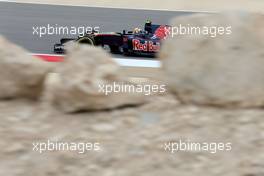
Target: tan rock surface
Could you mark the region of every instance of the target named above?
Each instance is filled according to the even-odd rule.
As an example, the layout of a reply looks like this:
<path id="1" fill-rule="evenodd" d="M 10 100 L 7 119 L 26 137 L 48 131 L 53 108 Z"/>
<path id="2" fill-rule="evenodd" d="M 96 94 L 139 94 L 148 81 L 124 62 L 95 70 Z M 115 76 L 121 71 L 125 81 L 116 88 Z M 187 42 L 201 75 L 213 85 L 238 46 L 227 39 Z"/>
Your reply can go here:
<path id="1" fill-rule="evenodd" d="M 122 76 L 118 65 L 103 49 L 92 47 L 85 45 L 74 45 L 71 49 L 65 59 L 65 62 L 59 65 L 55 71 L 57 73 L 56 78 L 52 80 L 52 84 L 49 84 L 49 79 L 47 82 L 46 99 L 52 103 L 55 107 L 67 112 L 73 112 L 87 110 L 93 110 L 108 109 L 131 105 L 138 105 L 144 103 L 145 98 L 141 93 L 125 92 L 121 88 L 114 92 L 114 84 L 122 85 L 133 84 L 128 82 L 128 78 Z M 111 88 L 113 92 L 109 93 L 105 92 L 110 91 Z M 105 87 L 110 87 L 109 89 Z"/>
<path id="2" fill-rule="evenodd" d="M 207 35 L 196 35 L 194 34 L 178 35 L 166 41 L 163 47 L 161 54 L 164 69 L 169 83 L 168 87 L 172 89 L 183 102 L 190 102 L 198 104 L 204 104 L 234 107 L 262 107 L 264 104 L 264 70 L 263 66 L 264 62 L 264 15 L 244 13 L 228 14 L 197 15 L 173 19 L 172 26 L 178 26 L 180 23 L 183 27 L 188 25 L 201 28 L 213 26 L 232 27 L 232 34 L 219 35 L 214 38 Z"/>
<path id="3" fill-rule="evenodd" d="M 22 97 L 35 98 L 40 96 L 43 86 L 44 81 L 46 74 L 53 68 L 50 64 L 32 56 L 26 51 L 22 48 L 10 42 L 4 38 L 0 36 L 0 78 L 1 82 L 0 87 L 0 99 L 18 98 Z"/>

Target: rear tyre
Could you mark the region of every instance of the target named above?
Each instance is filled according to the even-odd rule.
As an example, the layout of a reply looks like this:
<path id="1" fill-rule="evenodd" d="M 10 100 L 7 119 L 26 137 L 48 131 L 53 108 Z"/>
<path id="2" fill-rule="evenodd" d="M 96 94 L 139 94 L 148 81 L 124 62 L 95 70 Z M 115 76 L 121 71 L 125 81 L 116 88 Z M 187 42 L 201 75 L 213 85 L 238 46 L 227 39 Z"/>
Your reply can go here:
<path id="1" fill-rule="evenodd" d="M 110 47 L 111 53 L 116 54 L 120 54 L 120 47 L 118 46 L 113 45 L 111 46 Z"/>

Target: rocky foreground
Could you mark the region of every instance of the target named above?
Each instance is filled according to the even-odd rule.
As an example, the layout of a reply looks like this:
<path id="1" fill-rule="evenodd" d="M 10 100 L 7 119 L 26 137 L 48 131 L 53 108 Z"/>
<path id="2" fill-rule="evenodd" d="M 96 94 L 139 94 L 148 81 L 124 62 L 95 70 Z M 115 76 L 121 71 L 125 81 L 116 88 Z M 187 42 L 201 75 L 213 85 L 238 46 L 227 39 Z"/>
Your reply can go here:
<path id="1" fill-rule="evenodd" d="M 176 175 L 191 176 L 195 175 L 216 176 L 264 176 L 264 141 L 263 78 L 264 38 L 264 15 L 250 14 L 232 16 L 213 15 L 203 16 L 193 16 L 183 19 L 176 19 L 175 24 L 178 20 L 188 23 L 199 21 L 204 25 L 207 21 L 230 24 L 235 26 L 232 36 L 212 39 L 204 36 L 175 38 L 168 41 L 164 46 L 161 56 L 168 90 L 165 94 L 148 96 L 137 94 L 120 94 L 107 96 L 97 91 L 97 84 L 129 80 L 117 73 L 119 68 L 108 55 L 99 49 L 85 46 L 75 46 L 62 64 L 56 65 L 44 63 L 36 58 L 31 58 L 20 48 L 1 38 L 0 53 L 0 75 L 1 80 L 0 89 L 0 150 L 0 175 L 17 176 L 68 176 L 72 175 L 83 176 L 91 175 L 102 176 L 172 176 Z M 93 142 L 100 143 L 100 151 L 88 151 L 82 154 L 72 151 L 47 151 L 42 153 L 33 150 L 32 144 L 36 142 L 45 142 L 49 140 L 67 142 Z M 165 150 L 165 143 L 187 139 L 193 141 L 210 143 L 215 142 L 232 143 L 232 151 L 218 151 L 214 153 L 207 151 L 184 151 L 172 152 Z M 50 72 L 57 72 L 56 76 L 50 76 Z M 244 31 L 252 31 L 247 36 Z M 12 46 L 18 51 L 14 54 Z M 193 67 L 186 67 L 191 63 Z M 87 57 L 87 53 L 93 53 Z"/>

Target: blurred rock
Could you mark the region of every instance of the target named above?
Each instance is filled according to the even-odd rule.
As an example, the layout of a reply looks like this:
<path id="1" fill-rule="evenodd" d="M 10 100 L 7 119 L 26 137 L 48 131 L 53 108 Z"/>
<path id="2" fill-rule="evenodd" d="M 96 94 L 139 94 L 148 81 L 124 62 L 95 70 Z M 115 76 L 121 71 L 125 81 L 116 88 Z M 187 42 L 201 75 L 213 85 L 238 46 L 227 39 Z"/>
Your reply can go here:
<path id="1" fill-rule="evenodd" d="M 179 26 L 180 23 L 183 26 L 193 26 L 197 27 L 210 26 L 226 27 L 231 26 L 232 34 L 218 35 L 215 38 L 207 35 L 178 35 L 166 41 L 161 52 L 161 56 L 163 63 L 163 67 L 167 75 L 169 87 L 184 102 L 200 104 L 225 106 L 232 107 L 259 107 L 264 106 L 264 81 L 263 77 L 264 73 L 264 15 L 259 14 L 241 13 L 228 13 L 224 14 L 217 14 L 197 15 L 175 18 L 172 22 L 172 26 Z"/>
<path id="2" fill-rule="evenodd" d="M 68 54 L 65 59 L 65 62 L 58 66 L 58 67 L 55 71 L 57 74 L 52 78 L 47 80 L 47 89 L 45 95 L 45 99 L 60 109 L 66 112 L 72 112 L 107 109 L 115 108 L 132 105 L 138 105 L 144 103 L 144 96 L 141 94 L 133 93 L 115 92 L 107 94 L 105 93 L 107 85 L 113 85 L 114 83 L 121 84 L 133 84 L 128 82 L 128 78 L 124 78 L 119 72 L 119 67 L 111 57 L 100 48 L 97 48 L 85 45 L 71 45 Z M 105 86 L 103 91 L 102 86 Z"/>
<path id="3" fill-rule="evenodd" d="M 50 64 L 39 59 L 29 55 L 30 54 L 20 47 L 8 41 L 4 38 L 0 36 L 0 99 L 6 99 L 22 97 L 35 98 L 39 96 L 42 90 L 45 76 L 51 69 Z"/>

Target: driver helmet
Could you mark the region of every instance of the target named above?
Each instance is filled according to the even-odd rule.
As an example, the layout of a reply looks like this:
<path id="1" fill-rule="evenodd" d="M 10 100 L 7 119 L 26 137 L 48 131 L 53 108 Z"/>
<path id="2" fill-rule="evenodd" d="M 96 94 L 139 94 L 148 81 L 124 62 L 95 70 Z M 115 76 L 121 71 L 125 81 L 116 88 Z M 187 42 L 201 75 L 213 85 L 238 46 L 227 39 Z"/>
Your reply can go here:
<path id="1" fill-rule="evenodd" d="M 146 20 L 145 24 L 148 25 L 150 25 L 151 27 L 152 21 L 150 20 Z"/>
<path id="2" fill-rule="evenodd" d="M 145 31 L 148 33 L 152 33 L 152 22 L 150 20 L 146 20 L 145 25 Z"/>

